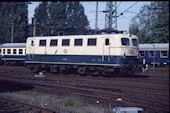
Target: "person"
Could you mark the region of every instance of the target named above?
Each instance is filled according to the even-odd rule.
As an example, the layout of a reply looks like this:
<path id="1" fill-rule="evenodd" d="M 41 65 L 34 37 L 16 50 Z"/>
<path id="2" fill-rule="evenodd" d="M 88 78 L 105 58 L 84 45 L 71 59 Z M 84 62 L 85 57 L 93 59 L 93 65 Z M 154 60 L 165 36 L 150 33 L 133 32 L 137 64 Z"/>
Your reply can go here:
<path id="1" fill-rule="evenodd" d="M 143 74 L 145 72 L 146 68 L 146 64 L 143 64 L 142 71 L 143 69 Z"/>

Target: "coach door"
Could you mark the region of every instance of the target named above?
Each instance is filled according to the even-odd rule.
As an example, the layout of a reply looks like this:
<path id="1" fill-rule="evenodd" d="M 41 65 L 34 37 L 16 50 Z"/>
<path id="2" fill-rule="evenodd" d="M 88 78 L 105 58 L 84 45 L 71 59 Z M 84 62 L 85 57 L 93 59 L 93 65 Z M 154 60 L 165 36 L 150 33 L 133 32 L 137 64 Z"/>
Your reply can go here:
<path id="1" fill-rule="evenodd" d="M 102 38 L 104 39 L 103 44 L 103 54 L 102 61 L 105 62 L 109 62 L 110 60 L 110 39 L 111 38 L 107 37 Z"/>
<path id="2" fill-rule="evenodd" d="M 30 44 L 28 50 L 28 58 L 30 59 L 34 59 L 34 52 L 35 44 L 33 43 L 35 43 L 33 39 L 32 38 L 29 42 Z"/>

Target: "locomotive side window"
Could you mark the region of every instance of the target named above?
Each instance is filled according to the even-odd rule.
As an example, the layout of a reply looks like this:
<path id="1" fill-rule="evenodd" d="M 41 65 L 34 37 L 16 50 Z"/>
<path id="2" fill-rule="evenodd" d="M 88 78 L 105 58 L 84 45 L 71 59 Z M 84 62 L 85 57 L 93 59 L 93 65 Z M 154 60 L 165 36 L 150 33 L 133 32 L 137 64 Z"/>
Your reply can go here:
<path id="1" fill-rule="evenodd" d="M 155 52 L 153 51 L 149 51 L 149 52 L 148 56 L 151 57 L 155 57 Z"/>
<path id="2" fill-rule="evenodd" d="M 21 49 L 19 49 L 19 54 L 22 54 L 23 52 L 23 50 Z"/>
<path id="3" fill-rule="evenodd" d="M 58 40 L 56 39 L 50 41 L 50 46 L 57 46 Z"/>
<path id="4" fill-rule="evenodd" d="M 13 54 L 16 54 L 17 50 L 16 52 L 16 49 L 13 49 Z"/>
<path id="5" fill-rule="evenodd" d="M 105 39 L 105 45 L 109 45 L 109 39 Z"/>
<path id="6" fill-rule="evenodd" d="M 144 57 L 145 56 L 144 51 L 139 51 L 139 55 L 140 57 Z"/>
<path id="7" fill-rule="evenodd" d="M 137 39 L 132 39 L 132 42 L 133 46 L 138 46 Z"/>
<path id="8" fill-rule="evenodd" d="M 40 46 L 46 46 L 46 40 L 40 40 L 39 45 Z"/>
<path id="9" fill-rule="evenodd" d="M 69 46 L 70 44 L 70 39 L 62 39 L 62 46 Z"/>
<path id="10" fill-rule="evenodd" d="M 90 38 L 92 39 L 88 39 L 88 46 L 96 46 L 96 38 Z"/>
<path id="11" fill-rule="evenodd" d="M 122 45 L 127 46 L 129 46 L 130 45 L 129 40 L 128 38 L 121 38 Z"/>
<path id="12" fill-rule="evenodd" d="M 74 44 L 76 46 L 82 46 L 82 43 L 83 39 L 75 39 Z"/>
<path id="13" fill-rule="evenodd" d="M 0 55 L 1 53 L 1 48 L 0 50 Z"/>
<path id="14" fill-rule="evenodd" d="M 160 51 L 160 57 L 168 57 L 168 51 Z"/>

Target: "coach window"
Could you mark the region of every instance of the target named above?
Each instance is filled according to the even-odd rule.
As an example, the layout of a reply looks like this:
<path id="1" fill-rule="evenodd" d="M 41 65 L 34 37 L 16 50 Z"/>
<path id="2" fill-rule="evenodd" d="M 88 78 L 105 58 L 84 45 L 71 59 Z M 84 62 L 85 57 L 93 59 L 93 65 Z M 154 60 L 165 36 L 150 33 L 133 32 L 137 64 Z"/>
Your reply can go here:
<path id="1" fill-rule="evenodd" d="M 3 49 L 3 54 L 5 54 L 5 49 Z"/>
<path id="2" fill-rule="evenodd" d="M 155 53 L 154 55 L 155 52 L 153 51 L 149 51 L 149 55 L 148 53 L 149 57 L 155 57 Z"/>
<path id="3" fill-rule="evenodd" d="M 122 45 L 125 46 L 129 46 L 130 45 L 129 40 L 128 38 L 121 38 Z"/>
<path id="4" fill-rule="evenodd" d="M 92 39 L 88 39 L 88 46 L 96 46 L 96 38 L 90 38 Z"/>
<path id="5" fill-rule="evenodd" d="M 74 44 L 76 46 L 82 46 L 82 41 L 84 40 L 80 39 L 75 39 Z"/>
<path id="6" fill-rule="evenodd" d="M 140 57 L 144 57 L 145 56 L 144 51 L 139 51 L 139 55 Z"/>
<path id="7" fill-rule="evenodd" d="M 11 49 L 7 49 L 7 54 L 11 54 Z"/>
<path id="8" fill-rule="evenodd" d="M 137 39 L 132 39 L 132 42 L 133 46 L 138 46 Z"/>
<path id="9" fill-rule="evenodd" d="M 16 54 L 17 50 L 16 52 L 16 49 L 13 49 L 13 54 Z"/>
<path id="10" fill-rule="evenodd" d="M 105 45 L 109 45 L 109 39 L 105 39 Z"/>
<path id="11" fill-rule="evenodd" d="M 160 57 L 168 57 L 168 51 L 161 51 L 160 53 Z"/>
<path id="12" fill-rule="evenodd" d="M 69 46 L 70 44 L 70 39 L 62 39 L 62 46 Z"/>
<path id="13" fill-rule="evenodd" d="M 23 54 L 23 49 L 19 49 L 19 54 Z"/>
<path id="14" fill-rule="evenodd" d="M 46 46 L 46 40 L 40 40 L 39 45 L 40 46 Z"/>
<path id="15" fill-rule="evenodd" d="M 50 41 L 50 46 L 57 46 L 58 40 L 56 39 Z"/>

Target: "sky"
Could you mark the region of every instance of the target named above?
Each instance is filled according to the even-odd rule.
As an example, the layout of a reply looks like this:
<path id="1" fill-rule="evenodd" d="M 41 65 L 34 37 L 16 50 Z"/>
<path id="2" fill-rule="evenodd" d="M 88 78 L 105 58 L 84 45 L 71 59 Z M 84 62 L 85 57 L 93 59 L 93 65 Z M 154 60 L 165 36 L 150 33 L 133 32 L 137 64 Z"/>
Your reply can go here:
<path id="1" fill-rule="evenodd" d="M 128 32 L 129 30 L 130 21 L 134 16 L 135 18 L 136 13 L 139 13 L 140 10 L 143 5 L 151 4 L 150 3 L 150 1 L 144 1 L 140 2 L 134 1 L 117 1 L 117 7 L 118 5 L 117 11 L 117 15 L 118 15 L 123 12 L 127 10 L 128 12 L 123 13 L 123 15 L 118 17 L 117 20 L 117 30 L 126 31 Z M 95 29 L 96 12 L 96 1 L 84 1 L 82 2 L 81 2 L 84 7 L 85 14 L 89 20 L 91 29 Z M 105 13 L 101 12 L 105 10 L 106 10 L 106 2 L 104 1 L 99 1 L 98 4 L 98 28 L 101 29 L 105 28 Z M 28 13 L 29 23 L 31 23 L 31 18 L 33 17 L 35 8 L 37 7 L 40 2 L 30 2 L 33 4 L 29 4 L 28 7 Z M 113 2 L 114 4 L 114 1 Z"/>

